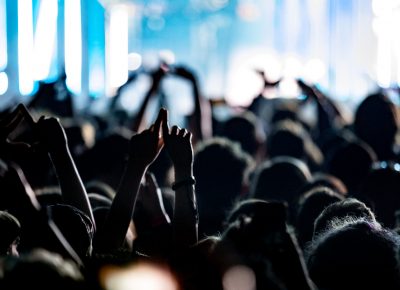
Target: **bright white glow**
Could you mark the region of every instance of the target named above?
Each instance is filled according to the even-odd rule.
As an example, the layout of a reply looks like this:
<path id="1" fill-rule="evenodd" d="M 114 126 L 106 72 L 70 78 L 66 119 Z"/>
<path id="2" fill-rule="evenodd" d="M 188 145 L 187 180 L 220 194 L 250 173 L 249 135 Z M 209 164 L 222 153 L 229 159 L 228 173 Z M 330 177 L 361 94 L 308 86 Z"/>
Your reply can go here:
<path id="1" fill-rule="evenodd" d="M 128 69 L 131 71 L 137 70 L 141 65 L 142 63 L 142 58 L 140 54 L 136 53 L 130 53 L 128 56 Z"/>
<path id="2" fill-rule="evenodd" d="M 150 88 L 152 83 L 151 77 L 145 74 L 139 74 L 136 81 L 130 84 L 122 90 L 120 100 L 121 100 L 121 104 L 124 110 L 135 112 L 139 110 L 139 108 L 143 101 L 146 94 Z"/>
<path id="3" fill-rule="evenodd" d="M 22 95 L 26 95 L 32 92 L 34 87 L 33 72 L 33 61 L 34 57 L 33 50 L 33 24 L 32 5 L 32 1 L 18 0 L 18 54 L 19 76 L 19 90 Z"/>
<path id="4" fill-rule="evenodd" d="M 192 94 L 192 89 L 191 85 L 187 82 L 172 76 L 167 76 L 162 83 L 162 91 L 166 93 L 167 98 L 167 102 L 171 107 L 171 115 L 177 114 L 180 115 L 189 115 L 193 112 L 194 108 L 194 104 Z"/>
<path id="5" fill-rule="evenodd" d="M 111 8 L 109 20 L 109 50 L 107 66 L 108 68 L 108 76 L 110 87 L 114 88 L 118 87 L 122 85 L 127 81 L 128 77 L 128 25 L 129 27 L 128 18 L 128 10 L 126 5 L 116 5 Z"/>
<path id="6" fill-rule="evenodd" d="M 397 68 L 397 72 L 396 70 L 397 77 L 396 82 L 397 80 L 397 85 L 400 86 L 400 40 L 398 36 L 397 35 L 397 30 L 400 24 L 400 11 L 398 10 L 396 10 L 393 17 L 394 19 L 394 23 L 392 29 L 394 30 L 393 33 L 394 33 L 392 36 L 394 43 L 394 50 L 393 50 L 395 55 L 394 55 L 396 62 Z"/>
<path id="7" fill-rule="evenodd" d="M 284 78 L 279 84 L 279 90 L 278 97 L 285 98 L 294 98 L 298 96 L 300 92 L 299 88 L 295 79 L 289 78 Z"/>
<path id="8" fill-rule="evenodd" d="M 0 72 L 0 95 L 5 94 L 8 89 L 8 77 L 6 73 L 4 72 Z"/>
<path id="9" fill-rule="evenodd" d="M 242 265 L 238 265 L 230 268 L 224 273 L 222 280 L 224 290 L 256 290 L 256 278 L 253 270 L 246 266 Z"/>
<path id="10" fill-rule="evenodd" d="M 326 67 L 324 63 L 319 59 L 311 59 L 305 64 L 303 72 L 303 78 L 306 82 L 311 83 L 316 83 L 319 81 L 325 76 L 326 72 Z"/>
<path id="11" fill-rule="evenodd" d="M 80 93 L 81 89 L 82 58 L 82 39 L 81 16 L 81 5 L 80 0 L 68 0 L 64 1 L 65 5 L 64 10 L 65 16 L 64 14 L 65 20 L 64 24 L 65 30 L 65 69 L 67 77 L 67 80 L 66 80 L 68 88 L 75 93 Z"/>
<path id="12" fill-rule="evenodd" d="M 155 265 L 140 263 L 142 264 L 127 268 L 111 269 L 100 274 L 102 282 L 106 290 L 129 290 L 133 289 L 138 290 L 177 290 L 178 286 L 175 279 L 169 271 Z"/>
<path id="13" fill-rule="evenodd" d="M 270 54 L 259 53 L 265 49 L 246 49 L 246 50 L 235 52 L 230 62 L 232 64 L 229 70 L 226 95 L 226 99 L 231 105 L 238 106 L 248 106 L 254 98 L 262 92 L 264 83 L 261 76 L 256 71 L 264 71 L 268 80 L 275 81 L 280 78 L 282 69 L 280 64 L 276 57 Z M 276 91 L 270 90 L 270 95 L 274 95 Z"/>
<path id="14" fill-rule="evenodd" d="M 34 76 L 36 80 L 42 80 L 47 78 L 49 74 L 53 53 L 55 44 L 57 28 L 57 23 L 58 5 L 57 1 L 51 0 L 42 0 L 40 3 L 40 8 L 36 27 L 34 43 L 34 70 Z"/>
<path id="15" fill-rule="evenodd" d="M 6 11 L 5 0 L 0 0 L 0 70 L 4 69 L 7 65 L 7 36 L 6 15 Z"/>
<path id="16" fill-rule="evenodd" d="M 372 9 L 375 16 L 384 16 L 391 12 L 395 7 L 395 6 L 400 4 L 398 0 L 373 0 L 372 3 Z"/>
<path id="17" fill-rule="evenodd" d="M 90 72 L 89 87 L 90 92 L 95 94 L 99 94 L 103 93 L 104 87 L 104 72 L 101 66 L 97 66 L 93 68 L 92 68 Z"/>
<path id="18" fill-rule="evenodd" d="M 291 55 L 291 57 L 287 57 L 284 61 L 284 65 L 283 74 L 284 77 L 297 78 L 299 77 L 302 69 L 302 65 L 300 61 L 296 57 L 292 57 Z"/>
<path id="19" fill-rule="evenodd" d="M 175 54 L 170 50 L 162 50 L 159 52 L 159 56 L 162 61 L 169 65 L 174 64 L 176 59 L 175 56 Z"/>
<path id="20" fill-rule="evenodd" d="M 377 57 L 376 78 L 379 85 L 383 87 L 389 87 L 391 82 L 391 24 L 390 19 L 377 18 L 374 21 L 373 25 L 375 32 L 377 35 Z"/>

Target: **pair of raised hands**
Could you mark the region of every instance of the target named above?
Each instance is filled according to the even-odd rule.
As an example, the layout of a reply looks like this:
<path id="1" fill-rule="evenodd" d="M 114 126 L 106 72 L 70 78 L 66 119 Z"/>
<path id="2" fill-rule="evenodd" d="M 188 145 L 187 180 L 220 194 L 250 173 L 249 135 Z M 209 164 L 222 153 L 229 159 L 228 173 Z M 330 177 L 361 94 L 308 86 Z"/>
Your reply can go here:
<path id="1" fill-rule="evenodd" d="M 168 122 L 168 110 L 161 108 L 156 120 L 149 128 L 133 136 L 130 141 L 130 154 L 140 166 L 148 167 L 156 159 L 164 146 L 166 149 L 174 165 L 176 171 L 190 171 L 193 163 L 193 152 L 191 140 L 192 134 L 185 129 L 184 130 L 174 125 L 170 130 Z"/>
<path id="2" fill-rule="evenodd" d="M 67 144 L 67 140 L 64 129 L 57 118 L 42 116 L 36 123 L 33 119 L 29 112 L 23 104 L 19 104 L 14 111 L 9 114 L 3 119 L 0 122 L 0 147 L 7 152 L 16 154 L 25 152 L 34 151 L 38 146 L 43 147 L 50 152 L 56 152 L 65 148 Z M 22 131 L 29 134 L 29 137 L 25 140 L 23 139 L 16 142 L 9 139 L 9 136 L 15 131 Z"/>

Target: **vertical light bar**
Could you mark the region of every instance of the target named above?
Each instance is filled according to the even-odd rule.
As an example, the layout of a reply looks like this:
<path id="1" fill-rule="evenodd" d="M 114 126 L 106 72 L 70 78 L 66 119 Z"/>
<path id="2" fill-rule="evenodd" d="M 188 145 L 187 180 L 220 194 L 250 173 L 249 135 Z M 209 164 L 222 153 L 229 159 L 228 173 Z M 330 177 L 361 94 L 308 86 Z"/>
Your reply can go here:
<path id="1" fill-rule="evenodd" d="M 40 5 L 34 40 L 34 76 L 36 80 L 42 80 L 48 77 L 53 56 L 57 30 L 58 1 L 50 0 L 41 0 Z"/>
<path id="2" fill-rule="evenodd" d="M 0 95 L 2 95 L 6 93 L 8 89 L 8 77 L 6 73 L 4 72 L 0 72 Z"/>
<path id="3" fill-rule="evenodd" d="M 111 8 L 109 22 L 109 49 L 107 65 L 108 67 L 108 73 L 109 83 L 110 87 L 115 88 L 120 86 L 126 82 L 128 78 L 128 19 L 129 15 L 128 10 L 126 5 L 116 5 Z"/>
<path id="4" fill-rule="evenodd" d="M 33 25 L 32 4 L 32 0 L 18 0 L 18 54 L 19 76 L 19 90 L 22 95 L 26 95 L 32 92 L 34 87 L 33 72 L 33 60 L 34 56 L 33 51 Z"/>
<path id="5" fill-rule="evenodd" d="M 391 46 L 392 4 L 393 0 L 372 0 L 372 9 L 374 13 L 373 28 L 377 38 L 377 46 L 376 79 L 378 83 L 381 87 L 389 87 L 391 83 Z"/>
<path id="6" fill-rule="evenodd" d="M 6 15 L 6 6 L 5 0 L 0 0 L 0 70 L 3 70 L 7 65 L 7 34 Z"/>
<path id="7" fill-rule="evenodd" d="M 65 19 L 64 23 L 65 39 L 65 70 L 67 77 L 67 85 L 70 90 L 75 93 L 80 93 L 81 89 L 82 61 L 82 38 L 81 15 L 81 0 L 68 0 L 64 1 L 65 5 L 64 10 Z"/>

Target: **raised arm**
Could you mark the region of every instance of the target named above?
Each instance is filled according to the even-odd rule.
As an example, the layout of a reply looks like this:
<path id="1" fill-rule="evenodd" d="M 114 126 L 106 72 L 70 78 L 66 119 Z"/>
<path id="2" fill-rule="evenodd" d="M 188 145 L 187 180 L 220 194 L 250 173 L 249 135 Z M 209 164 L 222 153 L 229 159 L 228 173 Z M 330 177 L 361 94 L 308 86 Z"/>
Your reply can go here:
<path id="1" fill-rule="evenodd" d="M 110 210 L 103 227 L 99 229 L 95 239 L 95 247 L 102 251 L 111 251 L 117 249 L 123 244 L 134 209 L 141 181 L 147 169 L 150 165 L 157 157 L 163 146 L 162 139 L 160 133 L 162 119 L 166 111 L 161 109 L 155 123 L 148 129 L 140 133 L 133 136 L 130 141 L 130 152 L 125 171 L 121 180 L 119 188 L 113 200 Z"/>
<path id="2" fill-rule="evenodd" d="M 201 96 L 197 78 L 195 74 L 187 68 L 182 66 L 177 66 L 173 71 L 174 74 L 183 78 L 190 82 L 192 86 L 192 91 L 194 103 L 195 107 L 193 113 L 189 117 L 189 123 L 190 129 L 193 133 L 193 137 L 196 142 L 205 139 L 212 137 L 212 124 L 211 109 L 209 103 Z"/>
<path id="3" fill-rule="evenodd" d="M 174 240 L 176 246 L 190 246 L 194 244 L 198 241 L 198 215 L 197 206 L 194 188 L 195 181 L 193 175 L 193 151 L 191 139 L 193 135 L 185 129 L 181 129 L 174 125 L 169 131 L 168 120 L 168 114 L 163 121 L 163 136 L 165 145 L 174 165 L 175 181 L 172 188 L 175 192 L 175 200 L 173 220 L 172 224 Z"/>
<path id="4" fill-rule="evenodd" d="M 135 118 L 134 123 L 132 129 L 135 132 L 139 132 L 143 126 L 143 118 L 149 102 L 153 95 L 154 95 L 158 92 L 159 86 L 164 75 L 165 75 L 165 71 L 164 69 L 160 67 L 160 68 L 151 74 L 152 80 L 152 84 L 144 99 L 144 100 Z"/>
<path id="5" fill-rule="evenodd" d="M 319 89 L 314 86 L 311 86 L 305 83 L 301 80 L 297 80 L 298 85 L 306 96 L 310 99 L 315 101 L 317 105 L 318 115 L 318 137 L 334 127 L 335 123 L 337 119 L 343 123 L 343 118 L 340 111 L 331 99 L 320 91 Z"/>
<path id="6" fill-rule="evenodd" d="M 1 171 L 0 175 L 1 183 L 1 190 L 3 195 L 9 195 L 8 210 L 17 217 L 21 224 L 22 230 L 21 245 L 24 251 L 39 247 L 47 248 L 51 251 L 57 251 L 64 256 L 73 259 L 78 265 L 83 266 L 82 260 L 68 242 L 58 227 L 48 215 L 46 211 L 42 209 L 32 189 L 27 181 L 23 172 L 17 164 L 6 164 L 1 162 Z M 3 203 L 3 198 L 8 198 L 3 196 L 0 199 Z"/>
<path id="7" fill-rule="evenodd" d="M 83 184 L 68 147 L 67 138 L 64 130 L 58 119 L 52 117 L 48 118 L 41 117 L 37 123 L 36 127 L 39 134 L 40 141 L 42 142 L 48 152 L 56 172 L 61 190 L 64 202 L 75 207 L 89 216 L 93 224 L 95 224 L 92 211 L 85 188 Z"/>

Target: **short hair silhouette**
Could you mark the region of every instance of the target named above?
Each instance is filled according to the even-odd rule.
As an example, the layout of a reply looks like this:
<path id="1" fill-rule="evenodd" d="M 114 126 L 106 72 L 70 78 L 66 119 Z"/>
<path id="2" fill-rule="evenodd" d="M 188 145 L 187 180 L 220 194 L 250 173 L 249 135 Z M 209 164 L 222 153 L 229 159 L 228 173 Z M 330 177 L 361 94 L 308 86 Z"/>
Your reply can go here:
<path id="1" fill-rule="evenodd" d="M 332 223 L 334 223 L 338 220 L 344 219 L 346 218 L 361 219 L 372 222 L 377 222 L 374 213 L 362 202 L 354 198 L 347 198 L 347 199 L 335 202 L 325 208 L 316 219 L 314 223 L 314 232 L 313 236 L 316 237 L 320 234 L 329 229 Z"/>
<path id="2" fill-rule="evenodd" d="M 254 177 L 254 180 L 251 191 L 251 197 L 266 200 L 284 201 L 288 203 L 292 208 L 299 197 L 301 190 L 307 183 L 311 179 L 311 175 L 307 166 L 305 163 L 297 159 L 290 157 L 277 157 L 263 163 L 257 170 Z"/>
<path id="3" fill-rule="evenodd" d="M 371 146 L 377 155 L 379 160 L 391 160 L 395 157 L 393 151 L 393 146 L 395 142 L 395 138 L 398 128 L 398 118 L 395 106 L 386 95 L 379 93 L 368 95 L 364 100 L 363 100 L 356 110 L 354 124 L 354 131 L 357 136 Z"/>
<path id="4" fill-rule="evenodd" d="M 320 289 L 331 290 L 372 289 L 399 289 L 399 285 L 398 265 L 396 257 L 399 245 L 398 237 L 391 232 L 383 229 L 379 224 L 361 220 L 355 221 L 344 221 L 341 225 L 337 224 L 335 228 L 318 237 L 313 243 L 309 250 L 307 262 L 311 279 Z"/>
<path id="5" fill-rule="evenodd" d="M 214 138 L 199 145 L 195 153 L 193 169 L 196 180 L 196 189 L 200 221 L 199 225 L 200 233 L 213 234 L 222 229 L 222 224 L 227 211 L 231 208 L 233 203 L 239 198 L 242 192 L 242 187 L 246 172 L 252 162 L 251 157 L 240 148 L 239 144 L 233 142 L 225 138 Z"/>
<path id="6" fill-rule="evenodd" d="M 365 179 L 360 188 L 360 191 L 357 197 L 371 207 L 376 215 L 377 219 L 385 226 L 391 228 L 395 226 L 395 213 L 400 207 L 400 164 L 384 162 L 375 163 L 369 174 Z"/>
<path id="7" fill-rule="evenodd" d="M 261 144 L 265 138 L 263 130 L 257 118 L 254 114 L 250 112 L 243 113 L 245 114 L 232 117 L 225 122 L 222 127 L 221 136 L 225 137 L 231 140 L 239 143 L 244 151 L 253 156 L 255 156 Z"/>
<path id="8" fill-rule="evenodd" d="M 314 229 L 314 223 L 317 218 L 326 207 L 336 202 L 344 199 L 344 197 L 335 192 L 331 188 L 320 186 L 316 186 L 318 187 L 313 188 L 304 194 L 300 199 L 298 212 L 296 221 L 296 225 L 298 241 L 301 247 L 305 247 L 306 243 L 312 240 Z"/>
<path id="9" fill-rule="evenodd" d="M 351 194 L 357 193 L 361 184 L 369 173 L 374 162 L 378 160 L 370 146 L 363 142 L 359 141 L 352 141 L 347 143 L 344 143 L 335 150 L 327 157 L 326 166 L 327 172 L 339 178 L 344 183 Z"/>
<path id="10" fill-rule="evenodd" d="M 19 222 L 16 217 L 9 213 L 5 211 L 0 211 L 0 234 L 1 232 L 0 239 L 0 256 L 12 254 L 12 250 L 11 248 L 13 243 L 17 242 L 17 241 L 21 234 L 21 226 Z"/>

